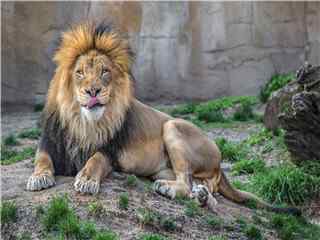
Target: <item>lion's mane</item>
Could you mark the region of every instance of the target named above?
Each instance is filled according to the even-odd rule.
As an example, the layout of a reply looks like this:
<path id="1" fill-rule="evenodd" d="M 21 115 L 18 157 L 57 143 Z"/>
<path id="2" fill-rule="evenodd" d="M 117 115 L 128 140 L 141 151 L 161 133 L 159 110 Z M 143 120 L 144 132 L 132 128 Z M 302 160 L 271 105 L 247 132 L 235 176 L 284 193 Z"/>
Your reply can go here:
<path id="1" fill-rule="evenodd" d="M 131 116 L 130 106 L 133 96 L 133 78 L 130 71 L 133 60 L 133 54 L 126 39 L 109 26 L 104 24 L 96 25 L 93 23 L 85 23 L 72 28 L 68 31 L 62 34 L 62 40 L 60 45 L 54 56 L 54 60 L 57 65 L 54 77 L 50 84 L 45 108 L 43 114 L 43 126 L 46 138 L 41 139 L 40 146 L 44 145 L 52 151 L 50 156 L 55 156 L 53 160 L 56 169 L 60 170 L 60 174 L 67 175 L 72 175 L 76 170 L 81 167 L 90 155 L 107 144 L 109 147 L 104 149 L 107 154 L 112 155 L 116 155 L 126 140 Z M 97 50 L 107 55 L 117 69 L 120 75 L 116 80 L 116 86 L 103 118 L 98 121 L 89 121 L 80 114 L 80 107 L 74 95 L 72 76 L 72 70 L 78 57 L 86 53 L 91 50 Z M 69 160 L 73 164 L 65 163 Z"/>

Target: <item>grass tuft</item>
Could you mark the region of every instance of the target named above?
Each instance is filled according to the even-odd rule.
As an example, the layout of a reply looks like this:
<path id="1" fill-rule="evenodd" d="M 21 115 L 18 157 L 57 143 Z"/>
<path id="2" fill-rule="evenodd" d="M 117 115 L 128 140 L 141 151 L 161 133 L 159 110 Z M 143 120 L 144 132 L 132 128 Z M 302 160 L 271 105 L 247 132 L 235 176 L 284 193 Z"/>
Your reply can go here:
<path id="1" fill-rule="evenodd" d="M 294 79 L 294 76 L 291 72 L 290 74 L 274 75 L 270 80 L 260 91 L 259 98 L 262 103 L 266 103 L 269 99 L 272 93 L 277 90 L 283 87 L 287 84 Z"/>
<path id="2" fill-rule="evenodd" d="M 207 239 L 210 240 L 227 240 L 227 238 L 226 237 L 217 235 L 218 236 L 211 236 Z"/>
<path id="3" fill-rule="evenodd" d="M 250 102 L 245 102 L 240 105 L 240 106 L 233 115 L 233 119 L 237 121 L 247 121 L 254 118 L 255 116 L 253 112 L 252 105 Z"/>
<path id="4" fill-rule="evenodd" d="M 223 219 L 222 219 L 217 216 L 211 215 L 209 215 L 205 217 L 205 221 L 207 225 L 208 224 L 211 227 L 215 229 L 219 229 L 222 228 L 224 221 L 223 223 Z"/>
<path id="5" fill-rule="evenodd" d="M 18 134 L 18 137 L 21 138 L 38 139 L 41 135 L 41 129 L 37 128 L 30 128 L 32 129 L 27 129 Z"/>
<path id="6" fill-rule="evenodd" d="M 185 211 L 186 216 L 190 217 L 194 217 L 201 214 L 201 209 L 199 205 L 195 200 L 191 199 L 185 202 L 185 208 L 184 213 Z"/>
<path id="7" fill-rule="evenodd" d="M 218 110 L 214 111 L 200 111 L 198 114 L 198 119 L 207 123 L 218 122 L 225 122 L 229 121 L 224 117 L 222 110 Z"/>
<path id="8" fill-rule="evenodd" d="M 260 131 L 254 134 L 250 135 L 250 136 L 246 141 L 245 139 L 245 143 L 249 144 L 251 146 L 257 145 L 261 145 L 267 142 L 268 142 L 274 138 L 272 137 L 274 137 L 272 132 L 265 128 L 262 128 Z"/>
<path id="9" fill-rule="evenodd" d="M 74 210 L 69 205 L 69 201 L 66 196 L 57 196 L 52 199 L 49 203 L 47 209 L 44 213 L 40 213 L 41 221 L 45 231 L 53 235 L 53 239 L 57 239 L 58 235 L 59 239 L 68 239 L 87 240 L 91 239 L 96 240 L 114 240 L 118 239 L 117 235 L 111 231 L 105 230 L 97 231 L 95 224 L 87 221 L 81 221 L 76 215 Z"/>
<path id="10" fill-rule="evenodd" d="M 229 141 L 224 138 L 217 138 L 215 141 L 222 155 L 222 159 L 223 159 L 227 160 L 231 162 L 235 162 L 245 158 L 247 153 L 245 148 L 236 143 L 233 143 Z"/>
<path id="11" fill-rule="evenodd" d="M 272 214 L 270 218 L 270 222 L 271 228 L 276 230 L 278 237 L 283 240 L 297 240 L 301 239 L 310 240 L 318 240 L 320 235 L 320 228 L 318 225 L 314 225 L 307 222 L 304 218 L 300 217 L 296 217 L 288 215 L 282 214 Z"/>
<path id="12" fill-rule="evenodd" d="M 104 214 L 105 213 L 105 209 L 103 205 L 100 201 L 94 201 L 96 202 L 91 202 L 89 203 L 87 208 L 88 210 L 89 215 L 96 217 L 98 217 Z"/>
<path id="13" fill-rule="evenodd" d="M 169 114 L 170 114 L 175 117 L 182 115 L 184 115 L 194 113 L 195 109 L 198 104 L 194 103 L 187 103 L 189 104 L 184 104 L 176 107 L 169 112 Z"/>
<path id="14" fill-rule="evenodd" d="M 24 232 L 22 233 L 17 235 L 16 240 L 32 240 L 32 236 L 30 232 Z"/>
<path id="15" fill-rule="evenodd" d="M 260 230 L 256 225 L 252 224 L 248 224 L 245 228 L 244 233 L 245 231 L 246 237 L 247 235 L 248 239 L 257 240 L 262 240 L 263 238 L 262 234 Z"/>
<path id="16" fill-rule="evenodd" d="M 156 215 L 152 210 L 145 208 L 140 208 L 138 209 L 137 210 L 137 217 L 140 223 L 144 225 L 149 225 L 153 223 L 156 219 Z"/>
<path id="17" fill-rule="evenodd" d="M 48 207 L 42 219 L 42 223 L 46 230 L 49 231 L 58 229 L 60 222 L 62 222 L 71 215 L 73 216 L 74 215 L 72 210 L 69 206 L 67 197 L 61 197 L 57 196 L 59 197 L 54 197 L 49 203 Z"/>
<path id="18" fill-rule="evenodd" d="M 98 233 L 97 234 L 93 239 L 94 240 L 117 240 L 120 238 L 115 233 L 109 230 L 106 230 Z"/>
<path id="19" fill-rule="evenodd" d="M 24 160 L 28 158 L 34 157 L 35 153 L 36 150 L 34 148 L 30 147 L 25 148 L 21 151 L 17 151 L 9 148 L 3 145 L 1 147 L 1 165 L 7 165 L 11 164 Z"/>
<path id="20" fill-rule="evenodd" d="M 169 231 L 173 231 L 177 228 L 175 220 L 169 217 L 161 217 L 160 220 L 160 225 L 164 230 Z"/>
<path id="21" fill-rule="evenodd" d="M 138 184 L 138 180 L 136 176 L 134 175 L 128 175 L 126 181 L 126 185 L 130 187 L 133 187 L 137 185 Z"/>
<path id="22" fill-rule="evenodd" d="M 66 215 L 64 219 L 60 219 L 59 223 L 58 221 L 58 226 L 57 226 L 61 234 L 62 234 L 68 239 L 73 237 L 79 238 L 80 236 L 80 227 L 79 220 L 76 216 L 75 214 L 71 214 L 71 211 L 70 213 Z"/>
<path id="23" fill-rule="evenodd" d="M 91 222 L 85 221 L 80 224 L 80 235 L 79 233 L 80 239 L 88 239 L 88 240 L 93 238 L 97 233 L 96 226 L 95 224 Z"/>
<path id="24" fill-rule="evenodd" d="M 292 205 L 297 205 L 301 204 L 307 200 L 319 194 L 320 190 L 320 181 L 319 177 L 312 176 L 305 173 L 300 169 L 294 166 L 290 165 L 283 165 L 276 168 L 271 168 L 264 172 L 261 172 L 253 176 L 249 184 L 249 189 L 250 189 L 257 193 L 265 199 L 269 200 L 270 202 L 281 203 L 286 203 Z"/>
<path id="25" fill-rule="evenodd" d="M 199 120 L 202 120 L 207 122 L 226 121 L 222 111 L 228 108 L 230 108 L 236 105 L 236 104 L 240 104 L 244 106 L 251 106 L 257 103 L 257 98 L 253 96 L 232 96 L 230 97 L 226 97 L 206 102 L 207 103 L 202 103 L 197 105 L 194 111 L 195 115 L 197 116 Z"/>
<path id="26" fill-rule="evenodd" d="M 119 201 L 118 204 L 120 209 L 124 209 L 124 210 L 128 209 L 129 201 L 129 197 L 128 193 L 121 193 L 119 197 Z"/>
<path id="27" fill-rule="evenodd" d="M 3 145 L 10 146 L 14 146 L 18 145 L 18 141 L 15 135 L 9 135 L 9 136 L 5 138 L 3 142 L 5 144 Z"/>
<path id="28" fill-rule="evenodd" d="M 0 213 L 1 211 L 1 224 L 7 224 L 11 222 L 15 222 L 17 218 L 17 208 L 15 203 L 13 202 L 6 201 L 1 204 Z"/>
<path id="29" fill-rule="evenodd" d="M 266 169 L 266 165 L 264 161 L 260 159 L 250 159 L 248 160 L 241 160 L 235 163 L 232 167 L 232 173 L 233 175 L 250 174 L 261 172 L 265 170 Z"/>

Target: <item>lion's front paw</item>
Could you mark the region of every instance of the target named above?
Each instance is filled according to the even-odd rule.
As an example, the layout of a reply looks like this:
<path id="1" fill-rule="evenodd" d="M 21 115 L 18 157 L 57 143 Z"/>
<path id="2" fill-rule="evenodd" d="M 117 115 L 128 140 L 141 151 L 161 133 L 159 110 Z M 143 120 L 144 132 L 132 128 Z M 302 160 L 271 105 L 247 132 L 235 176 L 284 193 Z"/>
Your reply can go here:
<path id="1" fill-rule="evenodd" d="M 85 175 L 82 171 L 78 173 L 75 179 L 74 187 L 77 192 L 84 193 L 96 194 L 99 192 L 100 186 L 100 181 L 94 179 L 89 177 L 86 175 Z"/>
<path id="2" fill-rule="evenodd" d="M 45 174 L 33 175 L 30 176 L 28 180 L 26 189 L 29 191 L 37 191 L 51 187 L 55 185 L 55 180 L 53 175 L 46 173 Z"/>

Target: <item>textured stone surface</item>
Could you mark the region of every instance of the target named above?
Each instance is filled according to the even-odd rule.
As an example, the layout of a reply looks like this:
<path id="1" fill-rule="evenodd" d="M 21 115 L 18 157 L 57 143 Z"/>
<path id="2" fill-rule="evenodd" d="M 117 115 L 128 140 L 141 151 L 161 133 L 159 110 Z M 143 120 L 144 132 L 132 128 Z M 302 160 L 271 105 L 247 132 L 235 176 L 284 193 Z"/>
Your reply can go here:
<path id="1" fill-rule="evenodd" d="M 2 103 L 32 104 L 43 100 L 55 67 L 51 60 L 54 50 L 57 46 L 60 33 L 72 24 L 89 19 L 97 21 L 106 20 L 114 22 L 119 28 L 128 33 L 132 47 L 136 53 L 136 60 L 133 71 L 136 78 L 136 90 L 138 97 L 147 100 L 166 102 L 177 100 L 203 100 L 228 95 L 258 94 L 259 89 L 273 74 L 294 71 L 306 58 L 313 64 L 320 64 L 320 2 L 305 3 L 299 2 L 152 2 L 119 2 L 48 2 L 44 3 L 6 2 L 1 4 L 2 18 Z"/>

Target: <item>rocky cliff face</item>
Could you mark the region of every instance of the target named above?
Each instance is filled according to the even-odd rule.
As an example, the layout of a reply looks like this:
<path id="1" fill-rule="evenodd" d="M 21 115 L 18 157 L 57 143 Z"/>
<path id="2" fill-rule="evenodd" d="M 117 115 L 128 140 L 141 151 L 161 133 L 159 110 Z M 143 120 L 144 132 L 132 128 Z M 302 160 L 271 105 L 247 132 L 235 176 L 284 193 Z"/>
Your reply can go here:
<path id="1" fill-rule="evenodd" d="M 139 98 L 164 102 L 175 100 L 201 100 L 228 95 L 258 94 L 259 88 L 274 74 L 295 70 L 306 58 L 313 64 L 320 64 L 320 3 L 284 2 L 270 3 L 256 2 L 223 3 L 209 2 L 79 2 L 13 3 L 6 2 L 1 5 L 2 17 L 2 103 L 33 103 L 43 100 L 55 67 L 51 59 L 58 42 L 60 31 L 65 30 L 72 24 L 88 19 L 99 21 L 104 19 L 112 21 L 129 35 L 131 44 L 136 54 L 136 60 L 133 71 L 136 78 L 136 92 Z"/>

